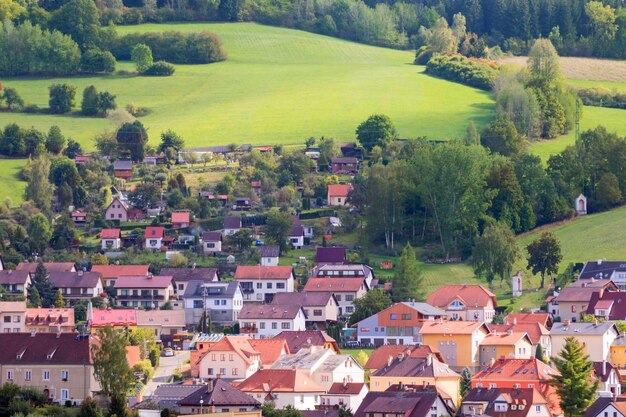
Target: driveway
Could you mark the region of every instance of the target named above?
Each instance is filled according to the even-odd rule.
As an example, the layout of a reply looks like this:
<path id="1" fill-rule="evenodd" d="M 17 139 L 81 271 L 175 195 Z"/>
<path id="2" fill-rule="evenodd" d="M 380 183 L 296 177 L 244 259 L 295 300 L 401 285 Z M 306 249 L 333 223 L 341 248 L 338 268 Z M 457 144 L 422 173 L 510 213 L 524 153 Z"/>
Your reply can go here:
<path id="1" fill-rule="evenodd" d="M 169 357 L 165 357 L 161 356 L 159 365 L 155 370 L 152 380 L 146 384 L 143 395 L 145 397 L 151 396 L 159 385 L 166 384 L 176 368 L 182 367 L 184 361 L 190 358 L 189 351 L 175 351 L 175 356 Z"/>

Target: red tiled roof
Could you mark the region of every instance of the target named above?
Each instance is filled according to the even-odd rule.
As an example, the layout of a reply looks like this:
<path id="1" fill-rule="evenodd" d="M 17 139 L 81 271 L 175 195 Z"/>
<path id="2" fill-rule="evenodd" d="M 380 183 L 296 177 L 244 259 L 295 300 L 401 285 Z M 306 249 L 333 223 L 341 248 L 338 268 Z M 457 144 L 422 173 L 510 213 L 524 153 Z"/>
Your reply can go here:
<path id="1" fill-rule="evenodd" d="M 186 211 L 181 211 L 179 212 L 173 212 L 171 216 L 171 222 L 174 223 L 189 223 L 190 221 L 190 212 Z"/>
<path id="2" fill-rule="evenodd" d="M 481 328 L 483 328 L 486 333 L 490 333 L 486 324 L 482 322 L 464 321 L 447 321 L 443 322 L 425 322 L 420 331 L 421 334 L 471 334 Z"/>
<path id="3" fill-rule="evenodd" d="M 102 229 L 101 234 L 101 239 L 116 239 L 120 238 L 121 234 L 121 230 L 116 228 L 114 229 Z"/>
<path id="4" fill-rule="evenodd" d="M 324 278 L 309 278 L 304 288 L 304 291 L 318 291 L 333 292 L 357 292 L 362 286 L 367 285 L 364 278 L 334 278 L 326 277 Z"/>
<path id="5" fill-rule="evenodd" d="M 557 370 L 553 368 L 541 361 L 535 358 L 529 359 L 500 359 L 496 360 L 493 366 L 489 366 L 484 368 L 473 376 L 472 380 L 496 381 L 499 380 L 515 381 L 524 380 L 550 380 L 555 376 L 559 374 Z"/>
<path id="6" fill-rule="evenodd" d="M 533 345 L 541 344 L 541 336 L 549 336 L 549 331 L 546 327 L 539 323 L 520 323 L 512 324 L 512 321 L 507 324 L 490 324 L 489 326 L 492 331 L 498 331 L 496 332 L 506 333 L 507 331 L 520 332 L 526 333 L 529 337 Z"/>
<path id="7" fill-rule="evenodd" d="M 162 238 L 164 235 L 164 227 L 147 227 L 145 231 L 145 237 L 146 239 L 153 238 Z"/>
<path id="8" fill-rule="evenodd" d="M 332 185 L 328 185 L 328 196 L 333 197 L 347 197 L 350 191 L 352 191 L 353 187 L 351 184 L 330 184 Z"/>
<path id="9" fill-rule="evenodd" d="M 236 270 L 234 278 L 237 280 L 262 279 L 270 280 L 289 279 L 292 275 L 292 266 L 238 266 Z"/>
<path id="10" fill-rule="evenodd" d="M 517 323 L 539 323 L 544 326 L 548 327 L 550 322 L 550 314 L 546 313 L 512 313 L 507 316 L 507 321 L 510 323 L 516 322 Z"/>
<path id="11" fill-rule="evenodd" d="M 48 273 L 53 272 L 65 272 L 72 271 L 75 267 L 74 262 L 44 262 L 43 264 L 46 269 Z M 26 270 L 30 272 L 30 273 L 34 273 L 37 267 L 38 263 L 36 262 L 29 263 L 27 262 L 21 262 L 17 265 L 16 270 Z"/>
<path id="12" fill-rule="evenodd" d="M 29 277 L 29 271 L 25 270 L 0 270 L 0 284 L 7 284 L 5 285 L 18 284 L 25 285 Z"/>
<path id="13" fill-rule="evenodd" d="M 74 308 L 26 308 L 25 321 L 26 325 L 35 326 L 45 326 L 56 327 L 59 325 L 63 328 L 74 328 L 75 323 Z"/>
<path id="14" fill-rule="evenodd" d="M 263 369 L 258 371 L 242 382 L 237 387 L 244 392 L 318 392 L 324 393 L 325 389 L 319 385 L 303 372 L 292 369 Z"/>
<path id="15" fill-rule="evenodd" d="M 365 385 L 364 383 L 333 383 L 328 391 L 329 394 L 358 395 L 362 390 Z"/>
<path id="16" fill-rule="evenodd" d="M 273 339 L 281 339 L 285 340 L 289 348 L 290 353 L 294 354 L 303 348 L 307 348 L 310 346 L 324 347 L 326 343 L 330 343 L 336 352 L 340 354 L 340 352 L 337 342 L 325 332 L 318 330 L 305 330 L 303 331 L 283 331 L 274 337 Z"/>
<path id="17" fill-rule="evenodd" d="M 151 326 L 174 327 L 178 328 L 185 327 L 185 311 L 181 309 L 177 310 L 137 310 L 137 326 Z"/>
<path id="18" fill-rule="evenodd" d="M 103 279 L 117 278 L 121 276 L 133 276 L 148 275 L 149 265 L 93 265 L 91 269 L 92 272 L 100 272 Z"/>
<path id="19" fill-rule="evenodd" d="M 283 354 L 289 354 L 290 352 L 289 348 L 285 340 L 273 338 L 275 339 L 250 339 L 249 342 L 252 347 L 261 354 L 261 360 L 263 365 L 271 365 Z"/>
<path id="20" fill-rule="evenodd" d="M 489 334 L 481 341 L 480 345 L 491 346 L 504 346 L 515 345 L 520 339 L 527 338 L 528 343 L 532 344 L 532 342 L 527 334 L 522 332 L 502 332 L 500 333 L 493 333 Z"/>
<path id="21" fill-rule="evenodd" d="M 133 309 L 109 309 L 105 310 L 95 309 L 93 311 L 92 324 L 91 322 L 92 327 L 104 327 L 108 325 L 113 326 L 137 326 L 137 310 Z"/>
<path id="22" fill-rule="evenodd" d="M 364 367 L 366 369 L 379 369 L 387 365 L 390 355 L 394 360 L 399 354 L 403 354 L 410 350 L 410 356 L 415 358 L 424 357 L 431 353 L 436 355 L 440 362 L 445 363 L 443 356 L 439 352 L 433 351 L 429 345 L 412 346 L 408 345 L 383 345 L 373 351 Z"/>
<path id="23" fill-rule="evenodd" d="M 493 301 L 494 307 L 497 306 L 496 301 L 496 296 L 485 288 L 479 285 L 445 285 L 432 292 L 427 300 L 427 303 L 437 307 L 444 308 L 457 298 L 460 298 L 466 306 L 476 307 L 474 306 L 483 307 L 487 306 L 490 299 Z"/>
<path id="24" fill-rule="evenodd" d="M 162 288 L 167 288 L 172 282 L 172 276 L 119 276 L 115 283 L 115 288 Z"/>

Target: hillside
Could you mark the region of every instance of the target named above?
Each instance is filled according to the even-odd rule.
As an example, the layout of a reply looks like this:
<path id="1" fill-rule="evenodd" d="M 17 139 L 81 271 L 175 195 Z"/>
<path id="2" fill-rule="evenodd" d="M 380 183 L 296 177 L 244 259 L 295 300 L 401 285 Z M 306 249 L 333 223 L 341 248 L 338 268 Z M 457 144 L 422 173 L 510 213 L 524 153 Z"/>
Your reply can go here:
<path id="1" fill-rule="evenodd" d="M 84 87 L 90 84 L 115 94 L 120 108 L 130 102 L 150 108 L 153 112 L 140 120 L 149 128 L 152 143 L 157 143 L 159 132 L 171 128 L 183 136 L 188 146 L 203 146 L 234 143 L 269 144 L 299 144 L 312 135 L 332 136 L 341 140 L 353 140 L 355 127 L 372 113 L 385 113 L 392 118 L 402 137 L 426 136 L 443 139 L 462 136 L 469 119 L 484 124 L 494 108 L 488 93 L 423 75 L 423 68 L 412 65 L 413 53 L 369 46 L 300 31 L 244 23 L 226 24 L 143 25 L 117 28 L 120 32 L 177 30 L 184 31 L 210 30 L 220 34 L 229 57 L 226 62 L 207 65 L 177 65 L 175 76 L 162 78 L 123 75 L 56 79 L 5 79 L 4 84 L 16 87 L 26 101 L 47 108 L 48 86 L 55 82 L 68 82 L 76 85 L 80 96 Z M 93 148 L 92 137 L 104 129 L 114 130 L 115 124 L 106 120 L 64 116 L 13 114 L 0 114 L 0 126 L 12 121 L 23 125 L 46 129 L 52 124 L 58 124 L 64 132 L 89 148 Z M 134 70 L 130 64 L 123 63 L 119 69 Z"/>

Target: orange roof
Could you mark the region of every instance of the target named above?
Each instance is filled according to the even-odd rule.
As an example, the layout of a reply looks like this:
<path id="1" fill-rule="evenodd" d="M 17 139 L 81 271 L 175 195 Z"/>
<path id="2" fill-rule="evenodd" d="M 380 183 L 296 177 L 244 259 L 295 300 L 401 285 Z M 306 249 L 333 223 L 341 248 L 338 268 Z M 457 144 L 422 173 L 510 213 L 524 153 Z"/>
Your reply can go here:
<path id="1" fill-rule="evenodd" d="M 97 272 L 101 273 L 103 279 L 117 278 L 121 276 L 134 276 L 147 275 L 149 267 L 148 265 L 93 265 L 91 269 L 92 272 Z"/>
<path id="2" fill-rule="evenodd" d="M 533 344 L 526 333 L 520 332 L 505 332 L 503 333 L 492 333 L 488 335 L 482 340 L 481 345 L 490 346 L 507 346 L 514 345 L 522 339 L 526 338 L 529 344 Z"/>
<path id="3" fill-rule="evenodd" d="M 261 353 L 261 360 L 263 365 L 271 365 L 283 354 L 290 354 L 289 348 L 285 340 L 286 339 L 250 339 L 250 345 L 257 351 Z"/>
<path id="4" fill-rule="evenodd" d="M 171 216 L 171 222 L 174 223 L 189 223 L 190 221 L 190 212 L 188 211 L 176 211 L 178 212 L 173 212 Z"/>
<path id="5" fill-rule="evenodd" d="M 140 347 L 138 346 L 127 346 L 126 349 L 126 357 L 128 364 L 131 368 L 137 363 L 141 361 L 140 351 Z"/>
<path id="6" fill-rule="evenodd" d="M 511 324 L 515 323 L 519 324 L 524 323 L 538 323 L 542 325 L 547 327 L 550 322 L 550 315 L 547 313 L 512 313 L 507 316 L 507 322 Z"/>
<path id="7" fill-rule="evenodd" d="M 496 301 L 496 296 L 485 288 L 479 285 L 445 285 L 432 292 L 427 300 L 427 303 L 433 306 L 443 308 L 447 307 L 450 303 L 456 299 L 460 299 L 466 306 L 475 307 L 483 307 L 487 306 L 490 299 L 493 301 L 494 307 L 497 306 Z"/>
<path id="8" fill-rule="evenodd" d="M 410 350 L 409 357 L 417 358 L 424 357 L 431 353 L 434 353 L 441 363 L 446 363 L 443 357 L 439 352 L 435 351 L 428 345 L 413 346 L 409 345 L 382 345 L 371 353 L 369 358 L 364 367 L 366 369 L 378 369 L 382 368 L 388 364 L 390 355 L 393 359 L 397 358 L 399 354 L 403 354 Z"/>
<path id="9" fill-rule="evenodd" d="M 247 364 L 253 364 L 251 357 L 256 355 L 260 356 L 261 352 L 257 351 L 250 343 L 251 340 L 249 336 L 229 335 L 231 336 L 225 336 L 223 339 L 209 347 L 209 349 L 201 356 L 204 357 L 211 352 L 233 352 L 240 356 Z"/>
<path id="10" fill-rule="evenodd" d="M 499 359 L 495 361 L 494 365 L 484 368 L 473 376 L 471 380 L 488 380 L 493 381 L 512 380 L 516 381 L 521 380 L 550 380 L 555 376 L 559 374 L 557 370 L 553 368 L 541 361 L 533 357 L 529 359 Z"/>
<path id="11" fill-rule="evenodd" d="M 235 273 L 235 279 L 271 279 L 275 280 L 280 279 L 289 279 L 292 275 L 292 266 L 238 266 Z"/>
<path id="12" fill-rule="evenodd" d="M 307 282 L 304 288 L 304 291 L 313 291 L 336 292 L 357 292 L 363 285 L 367 285 L 364 277 L 344 278 L 336 278 L 324 277 L 322 278 L 308 278 Z"/>
<path id="13" fill-rule="evenodd" d="M 92 324 L 91 322 L 92 327 L 104 327 L 108 325 L 113 326 L 137 326 L 137 310 L 133 309 L 109 309 L 105 310 L 95 309 L 93 311 Z"/>
<path id="14" fill-rule="evenodd" d="M 331 184 L 333 185 L 328 185 L 328 196 L 333 197 L 347 197 L 350 191 L 352 191 L 353 187 L 351 184 Z"/>
<path id="15" fill-rule="evenodd" d="M 291 369 L 263 369 L 258 371 L 242 382 L 237 386 L 241 391 L 248 392 L 318 392 L 323 393 L 327 391 L 320 386 L 302 371 Z"/>
<path id="16" fill-rule="evenodd" d="M 420 331 L 421 334 L 471 334 L 482 328 L 483 328 L 486 333 L 490 333 L 486 324 L 482 322 L 458 321 L 447 321 L 443 322 L 425 322 Z"/>
<path id="17" fill-rule="evenodd" d="M 60 326 L 63 328 L 73 328 L 75 324 L 74 308 L 25 308 L 25 321 L 27 325 L 34 326 L 48 326 L 53 327 Z"/>
<path id="18" fill-rule="evenodd" d="M 153 238 L 162 238 L 164 237 L 165 229 L 164 227 L 156 226 L 158 227 L 150 226 L 145 229 L 145 237 L 146 239 Z"/>
<path id="19" fill-rule="evenodd" d="M 541 344 L 541 336 L 549 336 L 549 330 L 544 326 L 540 323 L 529 323 L 531 322 L 513 324 L 509 322 L 511 324 L 490 324 L 489 326 L 492 331 L 503 332 L 509 331 L 526 333 L 529 337 L 533 345 Z"/>

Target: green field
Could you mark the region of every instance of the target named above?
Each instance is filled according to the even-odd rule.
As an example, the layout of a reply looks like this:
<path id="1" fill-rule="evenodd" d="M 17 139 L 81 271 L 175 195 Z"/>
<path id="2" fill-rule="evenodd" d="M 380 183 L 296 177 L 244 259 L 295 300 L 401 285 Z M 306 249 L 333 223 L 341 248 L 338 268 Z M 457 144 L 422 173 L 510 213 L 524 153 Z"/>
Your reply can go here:
<path id="1" fill-rule="evenodd" d="M 26 187 L 26 183 L 20 179 L 20 173 L 25 164 L 26 160 L 22 159 L 0 159 L 0 201 L 3 201 L 9 197 L 15 206 L 23 201 L 24 191 Z"/>
<path id="2" fill-rule="evenodd" d="M 126 75 L 88 77 L 29 79 L 5 79 L 3 84 L 16 87 L 26 101 L 47 108 L 48 85 L 57 82 L 69 82 L 78 86 L 79 96 L 86 85 L 93 84 L 100 90 L 107 90 L 116 95 L 118 106 L 123 107 L 130 102 L 152 109 L 152 113 L 140 120 L 148 127 L 152 144 L 157 144 L 159 132 L 171 128 L 183 136 L 188 146 L 193 147 L 235 143 L 266 144 L 301 144 L 309 136 L 332 136 L 340 140 L 353 140 L 356 126 L 373 113 L 384 113 L 391 117 L 402 137 L 426 136 L 437 139 L 461 138 L 470 119 L 481 125 L 492 116 L 493 102 L 488 93 L 424 75 L 422 67 L 412 65 L 413 53 L 369 46 L 300 31 L 245 23 L 231 24 L 181 24 L 128 26 L 118 28 L 119 32 L 180 30 L 185 31 L 211 30 L 222 36 L 228 56 L 228 61 L 206 65 L 178 65 L 173 77 L 145 77 Z M 114 130 L 115 123 L 102 119 L 47 115 L 0 114 L 0 126 L 10 122 L 45 129 L 56 123 L 68 134 L 88 148 L 93 148 L 93 135 L 105 129 Z M 132 70 L 130 64 L 124 62 L 120 69 Z"/>

